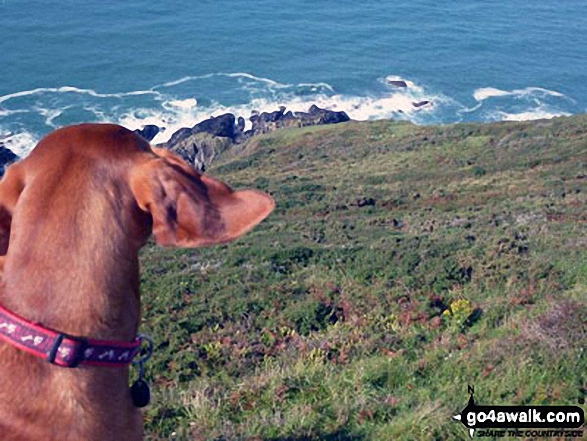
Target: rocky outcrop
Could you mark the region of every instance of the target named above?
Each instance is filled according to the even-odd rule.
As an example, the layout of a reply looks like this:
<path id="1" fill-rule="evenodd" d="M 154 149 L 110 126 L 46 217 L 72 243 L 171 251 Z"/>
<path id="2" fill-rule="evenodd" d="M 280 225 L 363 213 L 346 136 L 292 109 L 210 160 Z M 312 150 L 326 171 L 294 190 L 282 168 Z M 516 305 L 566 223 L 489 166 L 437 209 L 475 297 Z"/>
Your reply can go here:
<path id="1" fill-rule="evenodd" d="M 253 128 L 245 133 L 245 137 L 255 136 L 283 128 L 312 126 L 316 125 L 333 124 L 349 121 L 350 119 L 346 113 L 342 111 L 334 111 L 322 109 L 315 105 L 312 105 L 308 112 L 285 112 L 286 108 L 282 107 L 277 111 L 269 113 L 253 114 L 250 118 Z"/>
<path id="2" fill-rule="evenodd" d="M 180 142 L 184 139 L 192 135 L 193 133 L 191 128 L 182 128 L 175 132 L 167 142 L 160 145 L 161 147 L 165 147 L 169 149 L 170 149 L 175 145 Z"/>
<path id="3" fill-rule="evenodd" d="M 191 128 L 183 128 L 176 131 L 166 143 L 158 145 L 178 154 L 197 169 L 203 172 L 211 163 L 216 156 L 240 139 L 239 137 L 242 132 L 235 123 L 235 116 L 231 114 L 227 114 L 217 117 L 208 119 L 197 124 Z"/>
<path id="4" fill-rule="evenodd" d="M 187 161 L 201 171 L 204 171 L 218 154 L 227 149 L 233 144 L 237 144 L 255 136 L 271 132 L 277 129 L 339 123 L 351 120 L 346 113 L 322 109 L 313 104 L 307 112 L 286 112 L 285 106 L 274 112 L 253 113 L 249 119 L 253 125 L 250 130 L 245 131 L 246 121 L 241 117 L 237 118 L 232 114 L 228 113 L 202 121 L 191 128 L 183 128 L 176 131 L 166 143 L 159 145 L 179 154 Z M 147 139 L 155 130 L 146 125 L 139 134 Z"/>
<path id="5" fill-rule="evenodd" d="M 9 149 L 5 147 L 3 143 L 0 142 L 0 178 L 4 174 L 6 167 L 12 163 L 20 159 L 20 158 Z"/>
<path id="6" fill-rule="evenodd" d="M 204 172 L 210 165 L 217 155 L 228 149 L 233 144 L 230 138 L 214 136 L 207 133 L 196 133 L 183 131 L 181 136 L 177 136 L 172 140 L 167 143 L 159 145 L 166 148 L 179 155 L 198 170 Z"/>

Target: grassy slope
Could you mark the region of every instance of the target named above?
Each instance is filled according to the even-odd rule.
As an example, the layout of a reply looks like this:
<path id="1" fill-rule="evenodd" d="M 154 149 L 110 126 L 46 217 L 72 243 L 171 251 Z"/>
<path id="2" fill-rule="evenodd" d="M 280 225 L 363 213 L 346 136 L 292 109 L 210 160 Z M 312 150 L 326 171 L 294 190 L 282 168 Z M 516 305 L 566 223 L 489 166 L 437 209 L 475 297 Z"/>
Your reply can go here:
<path id="1" fill-rule="evenodd" d="M 450 419 L 467 404 L 466 384 L 475 385 L 477 401 L 483 404 L 575 404 L 587 396 L 587 210 L 587 116 L 580 116 L 543 122 L 428 127 L 385 121 L 285 130 L 255 139 L 220 159 L 209 172 L 236 187 L 256 187 L 271 192 L 278 203 L 276 212 L 249 235 L 228 246 L 195 250 L 163 250 L 150 245 L 142 252 L 144 331 L 152 334 L 158 346 L 148 372 L 155 385 L 154 403 L 145 411 L 149 439 L 360 440 L 468 439 L 464 427 Z"/>

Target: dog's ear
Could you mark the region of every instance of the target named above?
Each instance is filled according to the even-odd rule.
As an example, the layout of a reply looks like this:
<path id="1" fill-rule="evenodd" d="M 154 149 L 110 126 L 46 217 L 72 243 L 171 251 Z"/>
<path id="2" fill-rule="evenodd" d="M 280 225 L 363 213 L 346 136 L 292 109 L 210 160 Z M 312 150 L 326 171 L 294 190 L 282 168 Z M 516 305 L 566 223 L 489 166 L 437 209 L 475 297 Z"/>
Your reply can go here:
<path id="1" fill-rule="evenodd" d="M 200 174 L 180 158 L 162 149 L 153 149 L 158 156 L 135 167 L 131 173 L 130 186 L 140 209 L 151 214 L 153 223 L 152 231 L 158 244 L 163 246 L 190 247 L 208 246 L 228 242 L 237 238 L 251 229 L 260 222 L 273 210 L 275 203 L 269 195 L 255 190 L 234 191 L 221 181 Z"/>
<path id="2" fill-rule="evenodd" d="M 8 167 L 4 175 L 0 181 L 0 256 L 6 255 L 8 249 L 12 219 L 12 214 L 24 186 L 20 164 L 16 163 Z"/>

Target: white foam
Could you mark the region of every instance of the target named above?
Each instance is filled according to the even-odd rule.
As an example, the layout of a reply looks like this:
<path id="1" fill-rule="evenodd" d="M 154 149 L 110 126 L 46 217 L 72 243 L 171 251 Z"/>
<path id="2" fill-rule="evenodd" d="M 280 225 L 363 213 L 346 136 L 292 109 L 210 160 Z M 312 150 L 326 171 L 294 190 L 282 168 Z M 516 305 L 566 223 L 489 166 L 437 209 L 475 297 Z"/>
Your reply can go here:
<path id="1" fill-rule="evenodd" d="M 307 111 L 312 104 L 331 110 L 344 111 L 353 119 L 360 120 L 395 117 L 411 119 L 423 114 L 430 113 L 434 106 L 442 101 L 444 97 L 427 95 L 422 88 L 411 81 L 402 79 L 410 87 L 403 89 L 391 88 L 382 96 L 344 96 L 336 93 L 332 86 L 324 82 L 291 84 L 283 83 L 244 72 L 225 73 L 221 72 L 197 76 L 188 76 L 156 86 L 148 90 L 114 93 L 101 93 L 92 89 L 67 86 L 52 88 L 38 88 L 0 96 L 0 103 L 17 98 L 46 94 L 50 96 L 37 99 L 36 107 L 31 108 L 24 102 L 21 109 L 2 110 L 1 116 L 8 116 L 14 113 L 33 111 L 44 117 L 46 125 L 51 128 L 57 128 L 56 120 L 62 114 L 68 122 L 73 120 L 68 116 L 82 109 L 93 113 L 96 122 L 116 121 L 134 130 L 148 124 L 153 124 L 166 128 L 165 132 L 159 133 L 153 142 L 163 142 L 181 127 L 190 127 L 207 118 L 229 112 L 244 117 L 249 128 L 248 119 L 252 111 L 271 112 L 283 106 L 294 112 Z M 233 78 L 240 83 L 239 87 L 249 95 L 249 103 L 227 106 L 214 101 L 208 106 L 201 106 L 195 98 L 185 96 L 185 92 L 176 94 L 174 87 L 187 82 L 215 78 Z M 121 98 L 137 96 L 152 96 L 147 100 L 115 102 L 103 102 L 99 100 L 83 100 L 71 105 L 68 101 L 56 101 L 67 105 L 55 106 L 52 94 L 67 94 L 71 93 L 96 98 Z M 414 103 L 429 101 L 433 103 L 416 109 Z M 383 81 L 401 78 L 391 75 Z"/>
<path id="2" fill-rule="evenodd" d="M 489 87 L 485 88 L 476 89 L 473 95 L 476 101 L 482 101 L 489 98 L 495 97 L 508 96 L 512 94 L 512 92 L 510 92 L 494 88 Z"/>
<path id="3" fill-rule="evenodd" d="M 55 88 L 40 88 L 14 93 L 0 97 L 0 103 L 16 98 L 44 94 L 77 94 L 84 95 L 83 99 L 70 100 L 68 96 L 58 100 L 55 95 L 39 96 L 34 107 L 24 101 L 21 109 L 10 110 L 0 109 L 0 117 L 8 116 L 6 128 L 14 130 L 15 122 L 10 122 L 10 114 L 24 112 L 35 112 L 43 117 L 46 125 L 51 128 L 57 127 L 60 121 L 74 122 L 78 111 L 86 119 L 102 122 L 116 122 L 131 129 L 139 129 L 148 123 L 167 129 L 157 135 L 153 143 L 166 142 L 171 135 L 181 128 L 190 127 L 208 118 L 226 113 L 245 118 L 246 130 L 252 126 L 249 120 L 252 111 L 271 112 L 282 106 L 293 112 L 307 112 L 312 104 L 332 111 L 345 111 L 353 120 L 367 120 L 391 118 L 409 120 L 416 123 L 446 122 L 444 115 L 459 121 L 462 115 L 482 110 L 484 119 L 499 120 L 519 120 L 566 115 L 543 102 L 547 97 L 565 98 L 560 92 L 534 87 L 510 91 L 489 87 L 474 90 L 476 105 L 470 109 L 443 94 L 431 91 L 416 82 L 397 75 L 388 75 L 378 80 L 384 86 L 372 95 L 344 95 L 337 93 L 332 86 L 324 82 L 288 84 L 244 72 L 224 73 L 220 72 L 197 76 L 188 76 L 158 85 L 148 90 L 114 93 L 101 93 L 94 90 L 67 86 Z M 197 80 L 211 79 L 212 83 L 205 83 L 205 90 L 219 90 L 219 97 L 227 94 L 223 92 L 226 88 L 238 90 L 243 104 L 225 105 L 216 97 L 206 97 L 203 104 L 189 95 L 203 86 Z M 483 111 L 489 98 L 507 96 L 525 99 L 522 106 L 490 108 Z M 390 81 L 404 81 L 408 87 L 391 87 Z M 193 85 L 174 88 L 190 81 L 196 81 Z M 111 98 L 138 97 L 133 99 L 117 100 Z M 425 101 L 429 102 L 419 107 L 414 105 Z M 89 118 L 83 111 L 92 113 Z"/>
<path id="4" fill-rule="evenodd" d="M 39 140 L 33 135 L 27 132 L 23 132 L 15 134 L 7 134 L 7 136 L 2 136 L 0 139 L 0 143 L 3 143 L 5 147 L 11 150 L 15 154 L 22 158 L 28 155 L 38 142 Z"/>
<path id="5" fill-rule="evenodd" d="M 519 89 L 508 91 L 490 87 L 483 88 L 476 89 L 473 95 L 476 101 L 483 101 L 490 98 L 497 97 L 511 96 L 524 97 L 535 95 L 549 96 L 561 98 L 565 98 L 565 95 L 559 92 L 537 87 L 528 87 L 524 89 Z"/>
<path id="6" fill-rule="evenodd" d="M 0 103 L 16 98 L 46 93 L 73 93 L 84 94 L 100 98 L 121 98 L 130 96 L 145 95 L 161 95 L 157 92 L 152 90 L 126 92 L 122 93 L 99 93 L 91 89 L 84 89 L 68 86 L 63 86 L 58 88 L 40 88 L 18 92 L 6 95 L 0 97 Z"/>
<path id="7" fill-rule="evenodd" d="M 554 106 L 552 98 L 561 99 L 571 102 L 574 101 L 560 92 L 539 87 L 527 87 L 523 89 L 515 89 L 510 91 L 489 87 L 476 89 L 473 96 L 478 103 L 478 105 L 471 109 L 467 109 L 464 111 L 473 111 L 479 109 L 487 99 L 499 97 L 511 97 L 516 100 L 512 110 L 505 111 L 503 105 L 492 111 L 490 109 L 486 114 L 488 119 L 492 121 L 525 121 L 541 119 L 549 119 L 560 116 L 568 116 L 570 113 L 560 110 Z M 525 109 L 522 107 L 524 102 L 528 104 Z"/>
<path id="8" fill-rule="evenodd" d="M 363 120 L 387 118 L 400 118 L 420 122 L 421 118 L 434 112 L 438 107 L 448 103 L 455 105 L 448 97 L 438 94 L 430 94 L 412 81 L 391 75 L 379 80 L 386 85 L 392 80 L 405 81 L 408 88 L 390 88 L 381 96 L 349 96 L 337 94 L 332 86 L 323 82 L 312 83 L 288 84 L 242 72 L 234 73 L 216 73 L 198 76 L 188 76 L 156 86 L 152 90 L 173 87 L 191 81 L 217 77 L 234 78 L 260 83 L 262 87 L 258 90 L 254 84 L 246 83 L 242 87 L 252 93 L 250 103 L 228 106 L 213 101 L 209 106 L 200 106 L 197 100 L 190 98 L 181 100 L 170 96 L 161 95 L 158 99 L 161 103 L 155 108 L 142 108 L 130 110 L 119 116 L 118 122 L 123 125 L 132 129 L 139 129 L 148 124 L 167 128 L 153 139 L 153 143 L 161 143 L 167 141 L 180 128 L 193 126 L 206 119 L 228 113 L 245 118 L 245 131 L 252 127 L 249 118 L 252 112 L 272 112 L 284 105 L 288 111 L 299 112 L 307 112 L 312 103 L 321 108 L 336 111 L 345 111 L 353 120 Z M 414 105 L 427 100 L 429 103 L 420 107 Z M 301 93 L 308 89 L 310 93 Z"/>
<path id="9" fill-rule="evenodd" d="M 320 83 L 301 83 L 296 85 L 296 87 L 304 87 L 309 88 L 313 92 L 317 92 L 321 90 L 326 90 L 333 93 L 335 92 L 333 87 L 332 86 L 328 84 L 323 82 L 318 82 Z"/>
<path id="10" fill-rule="evenodd" d="M 462 106 L 462 108 L 457 111 L 457 115 L 461 116 L 462 115 L 468 113 L 472 113 L 478 110 L 482 107 L 483 103 L 481 102 L 478 103 L 478 104 L 473 107 L 467 108 L 469 107 Z"/>
<path id="11" fill-rule="evenodd" d="M 501 111 L 497 111 L 492 114 L 492 118 L 496 120 L 505 121 L 527 121 L 543 119 L 551 119 L 556 117 L 565 116 L 570 116 L 571 114 L 566 112 L 558 111 L 547 110 L 542 108 L 538 108 L 519 113 L 509 113 Z"/>
<path id="12" fill-rule="evenodd" d="M 257 76 L 244 72 L 226 73 L 220 72 L 218 73 L 213 73 L 195 76 L 188 76 L 158 85 L 152 88 L 152 90 L 171 87 L 191 81 L 197 80 L 208 79 L 216 77 L 243 78 L 267 84 L 268 86 L 280 88 L 291 87 L 291 84 L 283 84 L 267 78 Z"/>
<path id="13" fill-rule="evenodd" d="M 394 93 L 387 96 L 381 97 L 366 97 L 352 96 L 350 97 L 338 95 L 317 100 L 317 106 L 332 110 L 345 111 L 353 120 L 366 120 L 396 117 L 402 114 L 409 118 L 423 112 L 431 112 L 434 108 L 436 102 L 440 101 L 440 97 L 416 97 L 409 95 L 398 93 Z M 431 102 L 424 106 L 418 108 L 413 104 L 425 100 Z"/>
<path id="14" fill-rule="evenodd" d="M 0 109 L 0 117 L 5 117 L 17 114 L 26 113 L 30 112 L 29 111 L 28 109 L 20 109 L 14 110 Z"/>
<path id="15" fill-rule="evenodd" d="M 255 88 L 253 83 L 259 83 L 268 91 L 282 91 L 285 89 L 299 89 L 306 88 L 315 93 L 323 93 L 325 92 L 334 93 L 334 88 L 326 82 L 290 84 L 288 83 L 282 83 L 266 78 L 257 76 L 244 72 L 227 73 L 220 72 L 196 76 L 187 76 L 179 79 L 154 86 L 151 90 L 155 91 L 164 88 L 171 88 L 187 82 L 201 80 L 216 78 L 231 78 L 235 79 L 240 83 L 244 83 L 244 80 L 251 80 L 242 86 L 243 90 L 254 91 L 264 91 Z"/>
<path id="16" fill-rule="evenodd" d="M 34 110 L 38 112 L 41 115 L 45 117 L 45 124 L 53 128 L 58 128 L 59 126 L 53 123 L 54 119 L 60 116 L 65 111 L 72 106 L 64 106 L 66 107 L 55 109 L 48 109 L 44 108 L 34 107 Z"/>
<path id="17" fill-rule="evenodd" d="M 173 100 L 164 102 L 163 106 L 167 105 L 175 108 L 182 109 L 186 110 L 194 108 L 197 106 L 197 100 L 193 98 L 188 98 L 190 99 L 180 100 Z"/>
<path id="18" fill-rule="evenodd" d="M 450 101 L 447 97 L 439 95 L 433 95 L 429 96 L 418 93 L 393 92 L 381 97 L 369 97 L 319 94 L 308 96 L 300 96 L 290 95 L 282 99 L 268 98 L 257 98 L 246 104 L 229 106 L 222 105 L 216 102 L 206 107 L 197 106 L 197 101 L 182 100 L 178 102 L 174 100 L 164 101 L 159 109 L 136 109 L 123 115 L 119 118 L 118 123 L 133 130 L 142 128 L 144 125 L 151 124 L 167 128 L 164 132 L 159 133 L 153 140 L 154 144 L 165 142 L 179 129 L 185 127 L 191 127 L 206 119 L 228 113 L 245 118 L 246 123 L 245 131 L 252 127 L 249 118 L 253 111 L 261 112 L 273 112 L 283 105 L 288 111 L 297 112 L 307 112 L 312 104 L 328 110 L 346 112 L 352 120 L 364 120 L 388 118 L 392 117 L 412 120 L 417 122 L 421 116 L 432 113 L 437 107 Z M 414 104 L 422 101 L 430 101 L 430 103 L 418 108 Z"/>
<path id="19" fill-rule="evenodd" d="M 270 86 L 275 87 L 291 87 L 291 84 L 283 84 L 267 78 L 262 77 L 258 77 L 248 73 L 238 72 L 236 73 L 220 73 L 215 75 L 222 76 L 226 76 L 232 78 L 244 78 L 265 83 Z"/>

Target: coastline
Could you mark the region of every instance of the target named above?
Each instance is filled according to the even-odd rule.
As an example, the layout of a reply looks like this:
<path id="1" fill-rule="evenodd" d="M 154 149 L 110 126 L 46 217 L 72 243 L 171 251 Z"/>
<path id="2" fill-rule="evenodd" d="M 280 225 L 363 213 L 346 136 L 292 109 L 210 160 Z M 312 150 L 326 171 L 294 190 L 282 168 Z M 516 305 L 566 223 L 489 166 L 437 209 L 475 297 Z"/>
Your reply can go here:
<path id="1" fill-rule="evenodd" d="M 200 171 L 205 171 L 219 154 L 235 145 L 242 144 L 255 137 L 278 130 L 310 126 L 336 124 L 347 122 L 365 122 L 351 118 L 345 111 L 328 110 L 313 103 L 306 111 L 293 111 L 283 106 L 271 112 L 260 112 L 253 110 L 248 120 L 229 112 L 202 120 L 191 127 L 183 127 L 173 131 L 164 142 L 156 142 L 157 138 L 168 129 L 164 125 L 146 124 L 139 128 L 127 127 L 154 145 L 174 151 Z M 509 122 L 519 122 L 532 123 L 559 118 L 571 118 L 582 114 L 566 114 L 562 115 L 547 115 L 543 118 L 531 119 L 511 119 L 499 121 L 479 121 L 438 124 L 418 124 L 411 121 L 406 121 L 416 125 L 437 127 L 472 123 L 490 125 Z M 19 155 L 10 149 L 10 144 L 0 140 L 0 176 L 2 176 L 6 167 L 16 161 L 27 155 Z M 410 103 L 415 110 L 425 109 L 434 107 L 434 102 L 426 100 Z M 492 89 L 484 91 L 484 95 L 479 97 L 481 101 L 501 92 Z M 402 81 L 394 80 L 394 86 L 400 88 L 409 87 Z M 27 150 L 27 154 L 36 144 L 36 140 L 27 138 L 31 145 Z M 392 118 L 381 118 L 369 121 L 398 121 Z"/>
<path id="2" fill-rule="evenodd" d="M 58 87 L 40 87 L 28 90 L 8 91 L 0 97 L 0 142 L 19 156 L 24 156 L 46 134 L 59 127 L 84 122 L 114 122 L 135 131 L 149 125 L 165 127 L 153 140 L 156 145 L 166 142 L 180 129 L 194 126 L 208 119 L 230 113 L 238 120 L 242 117 L 245 122 L 244 132 L 252 128 L 251 114 L 274 113 L 281 106 L 294 113 L 307 111 L 313 105 L 336 112 L 344 112 L 352 119 L 358 121 L 389 119 L 410 121 L 419 125 L 450 124 L 460 122 L 491 122 L 509 120 L 532 120 L 583 113 L 587 110 L 576 99 L 555 88 L 551 90 L 544 87 L 527 86 L 479 85 L 469 90 L 447 89 L 398 75 L 390 75 L 372 79 L 367 87 L 344 89 L 322 82 L 285 83 L 243 72 L 227 73 L 220 72 L 197 76 L 189 76 L 137 90 L 96 89 L 66 85 Z"/>

